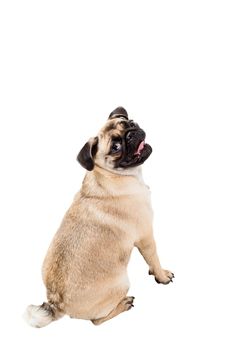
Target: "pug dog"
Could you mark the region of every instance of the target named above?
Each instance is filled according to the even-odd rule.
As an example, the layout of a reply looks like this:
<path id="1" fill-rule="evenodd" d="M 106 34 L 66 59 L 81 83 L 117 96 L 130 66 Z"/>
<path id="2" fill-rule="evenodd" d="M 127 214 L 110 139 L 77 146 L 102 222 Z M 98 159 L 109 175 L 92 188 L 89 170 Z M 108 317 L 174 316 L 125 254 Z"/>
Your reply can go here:
<path id="1" fill-rule="evenodd" d="M 47 291 L 47 301 L 39 306 L 31 305 L 26 309 L 25 318 L 30 325 L 36 327 L 43 327 L 65 315 L 75 318 L 91 320 L 96 326 L 133 307 L 134 297 L 126 295 L 130 287 L 127 272 L 127 267 L 133 247 L 137 247 L 144 258 L 149 267 L 149 274 L 154 276 L 157 283 L 168 284 L 172 281 L 174 274 L 167 270 L 162 269 L 156 250 L 156 245 L 153 237 L 152 220 L 152 211 L 149 188 L 145 184 L 142 177 L 141 166 L 148 158 L 152 152 L 151 146 L 145 142 L 146 134 L 134 120 L 128 118 L 126 110 L 122 107 L 118 107 L 110 115 L 107 121 L 96 137 L 90 138 L 78 154 L 77 160 L 87 171 L 80 191 L 75 197 L 71 206 L 68 210 L 49 248 L 43 264 L 42 275 Z"/>

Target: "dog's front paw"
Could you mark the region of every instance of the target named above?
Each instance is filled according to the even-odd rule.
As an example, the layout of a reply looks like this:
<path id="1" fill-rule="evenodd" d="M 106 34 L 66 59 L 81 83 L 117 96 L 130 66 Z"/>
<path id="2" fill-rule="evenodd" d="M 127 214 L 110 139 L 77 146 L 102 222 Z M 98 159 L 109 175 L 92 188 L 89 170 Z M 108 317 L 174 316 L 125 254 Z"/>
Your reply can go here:
<path id="1" fill-rule="evenodd" d="M 155 273 L 150 270 L 149 269 L 149 274 L 152 275 L 154 275 L 155 279 L 155 280 L 157 283 L 168 284 L 171 282 L 173 282 L 173 278 L 175 277 L 173 273 L 168 270 L 163 270 L 163 269 L 159 272 L 161 273 Z"/>

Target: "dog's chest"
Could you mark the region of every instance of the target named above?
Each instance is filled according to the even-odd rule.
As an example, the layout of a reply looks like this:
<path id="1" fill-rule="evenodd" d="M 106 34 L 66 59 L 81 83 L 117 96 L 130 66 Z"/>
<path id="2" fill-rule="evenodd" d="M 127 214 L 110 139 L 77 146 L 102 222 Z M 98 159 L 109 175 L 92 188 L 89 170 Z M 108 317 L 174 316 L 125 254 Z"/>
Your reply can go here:
<path id="1" fill-rule="evenodd" d="M 149 189 L 145 186 L 144 188 L 134 194 L 125 197 L 119 200 L 118 204 L 118 208 L 124 213 L 125 217 L 125 221 L 130 227 L 133 234 L 138 235 L 143 233 L 151 229 L 153 217 L 153 212 L 151 204 L 151 198 Z"/>

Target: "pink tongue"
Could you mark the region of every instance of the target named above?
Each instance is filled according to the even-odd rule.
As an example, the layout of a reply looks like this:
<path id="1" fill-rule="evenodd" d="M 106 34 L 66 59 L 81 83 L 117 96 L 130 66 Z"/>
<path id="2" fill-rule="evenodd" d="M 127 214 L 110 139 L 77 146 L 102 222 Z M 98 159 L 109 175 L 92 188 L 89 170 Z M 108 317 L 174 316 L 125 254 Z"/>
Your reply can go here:
<path id="1" fill-rule="evenodd" d="M 138 148 L 134 154 L 135 155 L 140 155 L 142 151 L 143 150 L 145 145 L 145 141 L 144 140 L 139 144 Z"/>

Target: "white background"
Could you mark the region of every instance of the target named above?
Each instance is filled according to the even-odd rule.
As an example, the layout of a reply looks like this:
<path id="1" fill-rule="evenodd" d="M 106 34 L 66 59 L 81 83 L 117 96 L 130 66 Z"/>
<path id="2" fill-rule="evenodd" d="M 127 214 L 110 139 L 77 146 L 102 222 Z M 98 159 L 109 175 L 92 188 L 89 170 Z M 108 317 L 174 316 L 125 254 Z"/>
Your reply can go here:
<path id="1" fill-rule="evenodd" d="M 233 184 L 233 136 L 232 120 L 233 72 L 233 13 L 230 1 L 100 1 L 20 1 L 2 0 L 0 4 L 0 112 L 1 218 L 0 222 L 1 310 L 1 349 L 119 349 L 139 347 L 145 349 L 232 349 L 232 302 L 233 288 L 232 284 Z M 46 299 L 41 277 L 41 265 L 48 246 L 65 212 L 79 188 L 85 172 L 76 161 L 76 155 L 88 138 L 95 135 L 113 109 L 122 104 L 130 114 L 147 132 L 147 140 L 155 150 L 144 166 L 144 178 L 151 188 L 155 216 L 154 225 L 160 258 L 164 268 L 172 269 L 176 276 L 174 283 L 167 286 L 158 285 L 147 274 L 148 267 L 137 251 L 133 252 L 129 268 L 131 287 L 129 294 L 135 296 L 135 308 L 98 327 L 93 326 L 91 322 L 64 318 L 43 329 L 32 329 L 20 317 L 28 303 L 40 304 Z"/>

